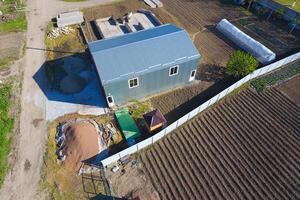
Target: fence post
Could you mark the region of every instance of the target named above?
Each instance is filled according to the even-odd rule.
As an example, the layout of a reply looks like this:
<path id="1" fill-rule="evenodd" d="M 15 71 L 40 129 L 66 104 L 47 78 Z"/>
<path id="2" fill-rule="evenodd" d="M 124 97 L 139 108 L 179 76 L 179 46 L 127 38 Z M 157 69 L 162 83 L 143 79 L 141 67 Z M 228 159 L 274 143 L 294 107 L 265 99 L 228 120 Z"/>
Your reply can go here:
<path id="1" fill-rule="evenodd" d="M 151 137 L 152 141 L 152 145 L 153 143 L 153 136 Z"/>
<path id="2" fill-rule="evenodd" d="M 249 80 L 247 81 L 251 81 L 252 79 L 253 73 L 252 73 L 250 74 L 249 75 Z"/>
<path id="3" fill-rule="evenodd" d="M 271 67 L 271 63 L 268 67 L 266 72 L 264 73 L 268 73 Z"/>
<path id="4" fill-rule="evenodd" d="M 179 119 L 177 119 L 176 126 L 177 129 L 178 127 Z"/>
<path id="5" fill-rule="evenodd" d="M 221 92 L 220 94 L 219 92 L 217 99 L 216 103 L 217 102 L 221 99 L 220 98 Z"/>
<path id="6" fill-rule="evenodd" d="M 167 128 L 165 128 L 164 131 L 164 136 L 166 136 L 167 132 Z"/>
<path id="7" fill-rule="evenodd" d="M 197 114 L 199 114 L 201 106 L 202 106 L 202 104 L 198 107 L 197 112 Z"/>
<path id="8" fill-rule="evenodd" d="M 234 83 L 234 89 L 232 91 L 236 90 L 237 88 L 237 84 L 236 83 L 238 82 Z"/>
<path id="9" fill-rule="evenodd" d="M 210 106 L 211 100 L 212 99 L 211 97 L 206 108 L 208 108 Z"/>
<path id="10" fill-rule="evenodd" d="M 191 111 L 190 111 L 187 118 L 187 121 L 190 119 Z"/>

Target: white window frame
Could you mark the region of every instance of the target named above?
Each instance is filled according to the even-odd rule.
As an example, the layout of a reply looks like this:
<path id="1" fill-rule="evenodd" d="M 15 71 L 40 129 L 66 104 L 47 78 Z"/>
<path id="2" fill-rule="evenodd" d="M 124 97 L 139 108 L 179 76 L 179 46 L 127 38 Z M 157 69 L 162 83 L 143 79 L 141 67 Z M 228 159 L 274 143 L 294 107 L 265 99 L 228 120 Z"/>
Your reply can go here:
<path id="1" fill-rule="evenodd" d="M 176 65 L 169 68 L 169 76 L 174 76 L 178 74 L 179 72 L 179 65 Z M 177 72 L 173 74 L 171 74 L 171 70 L 174 68 L 177 68 Z"/>
<path id="2" fill-rule="evenodd" d="M 192 70 L 190 74 L 189 81 L 193 81 L 194 80 L 196 76 L 197 70 L 195 69 L 196 70 Z M 195 73 L 194 76 L 192 76 L 193 72 Z"/>
<path id="3" fill-rule="evenodd" d="M 108 95 L 106 98 L 109 108 L 110 107 L 115 105 L 114 99 L 112 95 Z M 108 100 L 109 96 L 112 100 L 111 104 Z"/>
<path id="4" fill-rule="evenodd" d="M 128 85 L 130 89 L 133 88 L 135 88 L 139 86 L 139 78 L 137 77 L 133 78 L 128 80 Z M 137 85 L 135 85 L 131 87 L 130 85 L 130 81 L 135 81 L 133 80 L 137 79 Z"/>

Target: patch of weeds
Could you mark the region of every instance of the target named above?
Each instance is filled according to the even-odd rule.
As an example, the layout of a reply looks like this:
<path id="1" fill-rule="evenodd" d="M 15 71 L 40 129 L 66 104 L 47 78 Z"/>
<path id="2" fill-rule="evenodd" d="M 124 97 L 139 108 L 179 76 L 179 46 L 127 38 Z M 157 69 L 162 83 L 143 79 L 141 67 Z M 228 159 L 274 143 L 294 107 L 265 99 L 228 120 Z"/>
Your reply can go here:
<path id="1" fill-rule="evenodd" d="M 46 48 L 50 50 L 47 53 L 47 60 L 52 60 L 60 58 L 68 55 L 72 55 L 72 54 L 85 52 L 86 48 L 86 45 L 80 40 L 81 36 L 79 32 L 79 27 L 77 26 L 72 26 L 73 30 L 69 33 L 64 35 L 62 34 L 54 39 L 47 37 L 47 34 L 52 31 L 53 27 L 54 28 L 52 24 L 49 24 L 46 29 L 45 44 Z"/>
<path id="2" fill-rule="evenodd" d="M 240 19 L 239 22 L 241 25 L 246 26 L 248 23 L 249 22 L 245 19 Z"/>
<path id="3" fill-rule="evenodd" d="M 12 132 L 14 125 L 14 119 L 9 116 L 9 112 L 11 104 L 11 100 L 12 85 L 10 84 L 6 84 L 1 86 L 0 87 L 0 187 L 3 183 L 5 178 L 5 176 L 9 168 L 9 166 L 7 160 L 9 152 L 10 152 L 12 139 L 11 138 L 9 134 Z"/>
<path id="4" fill-rule="evenodd" d="M 24 39 L 22 43 L 21 52 L 20 53 L 20 57 L 23 57 L 25 55 L 27 46 L 26 44 L 26 40 Z"/>
<path id="5" fill-rule="evenodd" d="M 0 61 L 0 71 L 3 70 L 5 70 L 10 64 L 12 62 L 7 59 L 3 59 L 1 60 Z"/>
<path id="6" fill-rule="evenodd" d="M 19 13 L 17 17 L 15 19 L 9 20 L 10 21 L 4 23 L 0 23 L 0 32 L 5 32 L 22 31 L 26 31 L 27 27 L 27 23 L 25 13 Z"/>
<path id="7" fill-rule="evenodd" d="M 244 14 L 247 16 L 251 16 L 252 14 L 250 11 L 243 7 L 239 7 L 239 10 Z"/>
<path id="8" fill-rule="evenodd" d="M 149 111 L 150 111 L 151 107 L 150 103 L 146 101 L 144 102 L 139 101 L 135 99 L 131 100 L 131 102 L 132 103 L 129 107 L 129 111 L 131 115 L 135 120 L 139 119 L 143 117 L 143 113 L 144 114 Z"/>
<path id="9" fill-rule="evenodd" d="M 255 88 L 258 91 L 263 91 L 267 86 L 271 86 L 276 84 L 279 83 L 279 82 L 294 76 L 298 74 L 300 74 L 300 63 L 295 63 L 297 64 L 290 66 L 292 67 L 285 67 L 273 73 L 267 75 L 260 78 L 254 79 L 256 80 L 251 81 L 251 86 Z"/>

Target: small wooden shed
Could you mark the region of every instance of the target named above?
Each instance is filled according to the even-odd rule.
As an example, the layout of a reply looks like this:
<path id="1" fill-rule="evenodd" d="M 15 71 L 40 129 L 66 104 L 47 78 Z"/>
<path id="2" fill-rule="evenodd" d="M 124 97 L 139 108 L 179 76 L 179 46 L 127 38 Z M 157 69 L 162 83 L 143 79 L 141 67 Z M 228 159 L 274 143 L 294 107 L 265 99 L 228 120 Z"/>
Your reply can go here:
<path id="1" fill-rule="evenodd" d="M 160 128 L 163 128 L 166 124 L 167 122 L 165 118 L 161 112 L 157 109 L 156 109 L 152 111 L 143 115 L 144 118 L 146 122 L 149 132 L 151 132 Z"/>

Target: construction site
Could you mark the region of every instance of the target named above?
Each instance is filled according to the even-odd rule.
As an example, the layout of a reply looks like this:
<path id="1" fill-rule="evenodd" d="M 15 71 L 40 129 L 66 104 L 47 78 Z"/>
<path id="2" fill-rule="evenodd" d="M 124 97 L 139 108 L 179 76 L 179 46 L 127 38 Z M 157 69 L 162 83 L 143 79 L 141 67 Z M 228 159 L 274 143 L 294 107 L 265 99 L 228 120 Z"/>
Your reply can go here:
<path id="1" fill-rule="evenodd" d="M 147 10 L 139 10 L 135 13 L 130 12 L 126 14 L 121 18 L 115 19 L 114 16 L 110 16 L 103 18 L 98 19 L 88 22 L 83 29 L 87 42 L 91 42 L 96 40 L 109 38 L 129 33 L 138 31 L 155 27 L 161 25 L 161 23 L 156 17 L 153 13 Z"/>

